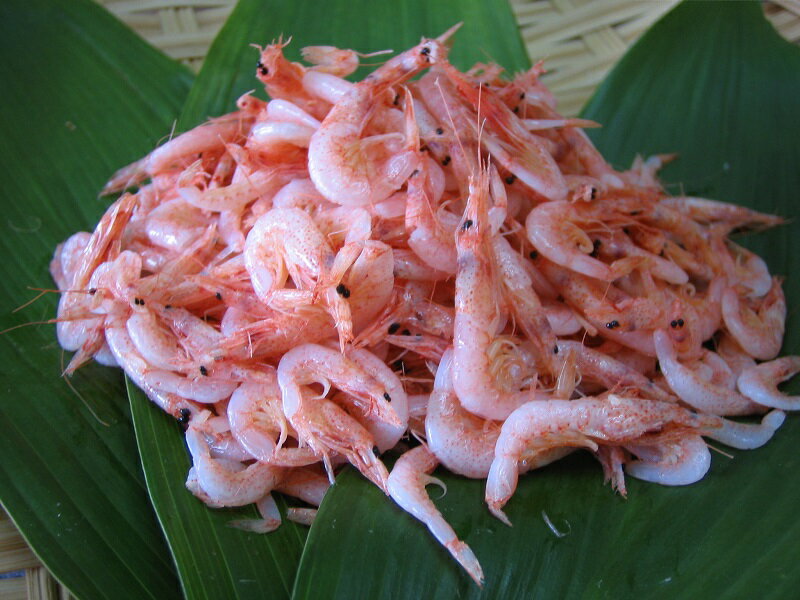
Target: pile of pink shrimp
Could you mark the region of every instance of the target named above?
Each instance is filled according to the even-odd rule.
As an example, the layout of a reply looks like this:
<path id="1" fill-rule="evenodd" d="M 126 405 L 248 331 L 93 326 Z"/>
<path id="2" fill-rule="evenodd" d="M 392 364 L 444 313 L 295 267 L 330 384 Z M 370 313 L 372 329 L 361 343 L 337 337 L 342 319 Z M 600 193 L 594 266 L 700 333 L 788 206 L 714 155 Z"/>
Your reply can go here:
<path id="1" fill-rule="evenodd" d="M 596 124 L 559 115 L 553 97 L 540 81 L 541 65 L 507 80 L 495 64 L 479 64 L 461 73 L 447 59 L 450 31 L 391 58 L 356 84 L 345 80 L 360 64 L 357 52 L 329 47 L 304 48 L 305 65 L 285 59 L 281 42 L 262 49 L 256 72 L 271 101 L 244 94 L 236 110 L 179 135 L 113 176 L 103 193 L 121 192 L 92 233 L 78 232 L 57 248 L 50 270 L 62 293 L 56 319 L 58 340 L 73 355 L 67 374 L 91 359 L 120 367 L 156 404 L 183 424 L 193 463 L 185 485 L 210 507 L 257 505 L 264 519 L 237 523 L 254 531 L 270 531 L 281 523 L 272 492 L 280 492 L 318 507 L 339 466 L 350 463 L 430 530 L 478 584 L 484 579 L 478 559 L 447 523 L 425 492 L 437 464 L 465 477 L 485 479 L 488 509 L 501 520 L 521 474 L 582 448 L 594 454 L 616 491 L 626 494 L 624 475 L 672 486 L 701 480 L 711 464 L 706 437 L 740 449 L 764 445 L 800 400 L 777 391 L 777 384 L 800 371 L 800 356 L 779 358 L 787 309 L 779 278 L 772 276 L 763 260 L 728 237 L 732 232 L 776 226 L 783 219 L 719 201 L 666 195 L 654 174 L 668 156 L 638 159 L 623 173 L 608 165 L 582 130 Z M 401 454 L 390 473 L 379 456 L 393 448 Z M 310 522 L 315 510 L 294 508 L 287 518 Z M 723 416 L 761 415 L 760 423 L 740 423 Z"/>

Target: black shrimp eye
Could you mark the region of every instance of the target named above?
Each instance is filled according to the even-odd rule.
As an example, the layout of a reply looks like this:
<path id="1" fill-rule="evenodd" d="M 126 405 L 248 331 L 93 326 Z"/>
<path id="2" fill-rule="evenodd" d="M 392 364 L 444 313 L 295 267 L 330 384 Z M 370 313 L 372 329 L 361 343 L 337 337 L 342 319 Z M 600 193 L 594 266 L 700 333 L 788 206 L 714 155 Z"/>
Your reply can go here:
<path id="1" fill-rule="evenodd" d="M 388 328 L 388 333 L 391 335 L 395 334 L 400 328 L 400 323 L 396 323 L 396 322 L 391 324 Z"/>
<path id="2" fill-rule="evenodd" d="M 343 284 L 340 283 L 336 288 L 336 292 L 345 298 L 349 298 L 350 294 L 350 290 Z"/>
<path id="3" fill-rule="evenodd" d="M 378 457 L 380 454 L 380 450 L 378 446 L 374 446 L 372 449 L 372 451 L 375 457 Z"/>
<path id="4" fill-rule="evenodd" d="M 451 161 L 451 157 L 448 155 L 444 157 L 444 158 L 442 161 L 442 165 L 445 166 L 449 165 L 449 164 Z"/>
<path id="5" fill-rule="evenodd" d="M 538 252 L 535 250 L 533 250 L 529 253 L 529 257 L 534 260 L 538 258 Z"/>
<path id="6" fill-rule="evenodd" d="M 199 368 L 201 375 L 206 376 L 208 375 L 208 371 L 206 367 L 202 365 Z"/>
<path id="7" fill-rule="evenodd" d="M 188 423 L 191 413 L 188 408 L 181 408 L 179 411 L 179 416 L 177 417 L 177 421 L 182 424 Z"/>
<path id="8" fill-rule="evenodd" d="M 391 397 L 386 391 L 383 395 L 384 399 L 388 402 L 391 402 Z"/>
<path id="9" fill-rule="evenodd" d="M 606 324 L 607 329 L 613 329 L 619 327 L 620 323 L 616 320 L 612 320 Z"/>
<path id="10" fill-rule="evenodd" d="M 474 222 L 470 219 L 466 219 L 468 220 L 465 220 L 461 227 L 462 231 L 465 231 L 473 226 Z"/>
<path id="11" fill-rule="evenodd" d="M 516 176 L 512 174 L 505 178 L 505 180 L 506 184 L 511 185 L 516 181 Z"/>
<path id="12" fill-rule="evenodd" d="M 437 136 L 438 135 L 443 135 L 444 133 L 444 132 L 443 128 L 440 127 L 436 129 Z"/>
<path id="13" fill-rule="evenodd" d="M 425 56 L 429 55 L 431 51 L 429 47 L 425 46 L 421 49 L 420 53 Z"/>

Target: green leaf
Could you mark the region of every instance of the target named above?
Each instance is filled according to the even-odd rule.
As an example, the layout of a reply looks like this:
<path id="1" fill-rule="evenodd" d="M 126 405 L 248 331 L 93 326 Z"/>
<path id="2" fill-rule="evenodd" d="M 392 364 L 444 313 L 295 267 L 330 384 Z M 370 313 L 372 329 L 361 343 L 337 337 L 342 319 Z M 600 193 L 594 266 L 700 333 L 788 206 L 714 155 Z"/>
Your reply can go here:
<path id="1" fill-rule="evenodd" d="M 3 92 L 3 109 L 0 114 L 0 179 L 3 183 L 2 260 L 0 267 L 0 330 L 53 318 L 58 295 L 50 294 L 17 313 L 11 311 L 35 295 L 28 287 L 53 288 L 47 267 L 56 245 L 77 230 L 91 230 L 108 202 L 96 199 L 104 180 L 119 166 L 149 150 L 170 127 L 189 88 L 191 74 L 153 49 L 92 2 L 71 0 L 7 0 L 0 5 L 0 88 Z M 173 598 L 180 594 L 173 566 L 146 493 L 120 372 L 90 364 L 73 378 L 74 391 L 59 377 L 65 362 L 51 325 L 32 325 L 4 333 L 0 339 L 0 356 L 4 386 L 0 407 L 0 500 L 28 541 L 50 570 L 78 597 Z"/>
<path id="2" fill-rule="evenodd" d="M 435 474 L 447 484 L 447 493 L 435 502 L 460 536 L 473 548 L 487 575 L 483 591 L 473 584 L 424 528 L 351 469 L 341 474 L 312 527 L 298 574 L 294 598 L 317 598 L 321 589 L 331 598 L 460 597 L 620 598 L 791 597 L 800 583 L 797 507 L 800 502 L 800 485 L 791 473 L 800 465 L 794 447 L 800 428 L 797 418 L 792 416 L 767 447 L 750 452 L 732 451 L 733 459 L 715 452 L 711 470 L 702 482 L 683 488 L 670 488 L 629 480 L 627 501 L 602 484 L 601 468 L 586 455 L 577 455 L 523 477 L 507 509 L 514 528 L 505 527 L 490 516 L 483 503 L 484 482 L 463 480 L 440 469 Z M 605 124 L 594 136 L 602 151 L 619 167 L 627 167 L 635 154 L 680 152 L 680 159 L 663 172 L 673 191 L 684 190 L 777 212 L 795 221 L 789 225 L 746 240 L 766 256 L 773 271 L 789 275 L 785 287 L 790 307 L 800 301 L 800 280 L 794 277 L 800 244 L 795 197 L 800 186 L 800 128 L 792 114 L 800 94 L 800 51 L 781 40 L 761 16 L 758 3 L 690 3 L 673 10 L 633 47 L 596 94 L 584 115 Z M 799 351 L 795 314 L 788 320 L 785 353 Z"/>

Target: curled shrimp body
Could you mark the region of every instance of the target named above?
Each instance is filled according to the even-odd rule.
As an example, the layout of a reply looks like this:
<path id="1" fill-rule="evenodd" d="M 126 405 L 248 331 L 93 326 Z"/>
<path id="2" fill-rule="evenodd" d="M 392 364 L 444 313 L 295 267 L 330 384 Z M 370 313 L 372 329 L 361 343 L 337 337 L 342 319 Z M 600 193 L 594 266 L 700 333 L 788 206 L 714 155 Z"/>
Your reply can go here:
<path id="1" fill-rule="evenodd" d="M 649 446 L 646 450 L 640 449 L 642 453 L 639 460 L 630 462 L 625 465 L 625 473 L 641 480 L 672 486 L 689 485 L 698 481 L 704 477 L 710 468 L 711 456 L 708 447 L 699 434 L 687 434 L 678 439 L 663 443 L 655 447 Z M 629 448 L 635 453 L 638 448 Z"/>
<path id="2" fill-rule="evenodd" d="M 207 444 L 201 432 L 191 426 L 186 433 L 186 441 L 194 463 L 193 470 L 202 491 L 218 506 L 241 506 L 257 502 L 272 490 L 284 475 L 284 469 L 260 462 L 247 466 L 233 461 L 212 458 Z"/>
<path id="3" fill-rule="evenodd" d="M 480 587 L 483 582 L 483 571 L 476 557 L 467 544 L 460 540 L 430 499 L 425 489 L 426 485 L 434 483 L 444 487 L 443 483 L 430 475 L 438 463 L 436 457 L 424 446 L 419 446 L 401 456 L 395 464 L 388 478 L 388 491 L 393 500 L 407 512 L 425 524 L 434 536 L 451 554 Z"/>
<path id="4" fill-rule="evenodd" d="M 318 461 L 318 457 L 310 448 L 295 448 L 279 447 L 288 436 L 288 427 L 281 408 L 281 395 L 274 372 L 268 371 L 268 382 L 242 382 L 231 396 L 226 412 L 230 423 L 230 429 L 235 439 L 257 460 L 279 466 L 292 467 L 308 465 Z M 279 433 L 279 442 L 275 441 L 275 433 Z"/>
<path id="5" fill-rule="evenodd" d="M 495 457 L 491 466 L 486 487 L 486 501 L 491 512 L 504 523 L 511 525 L 502 508 L 516 489 L 518 477 L 518 463 L 527 449 L 565 446 L 584 447 L 597 451 L 598 443 L 621 445 L 635 440 L 644 434 L 675 425 L 698 429 L 720 426 L 719 417 L 695 414 L 674 404 L 636 398 L 628 398 L 610 394 L 605 398 L 585 398 L 578 400 L 552 400 L 544 402 L 529 402 L 512 413 L 504 423 L 495 448 Z"/>
<path id="6" fill-rule="evenodd" d="M 697 409 L 708 413 L 720 415 L 744 415 L 758 412 L 758 407 L 744 396 L 728 386 L 716 383 L 711 379 L 704 378 L 701 371 L 687 367 L 679 362 L 677 354 L 671 339 L 663 330 L 657 330 L 652 334 L 660 368 L 669 386 L 682 401 Z"/>
<path id="7" fill-rule="evenodd" d="M 385 387 L 387 393 L 391 399 L 391 406 L 399 420 L 399 424 L 387 423 L 381 420 L 378 415 L 362 417 L 356 416 L 372 436 L 380 452 L 382 453 L 394 447 L 407 430 L 409 413 L 408 398 L 398 377 L 385 363 L 371 352 L 363 349 L 351 349 L 348 353 L 348 357 L 365 371 L 369 373 Z M 352 396 L 344 394 L 345 402 L 349 404 L 356 404 Z"/>
<path id="8" fill-rule="evenodd" d="M 526 230 L 529 241 L 541 254 L 556 264 L 590 277 L 606 281 L 612 281 L 625 274 L 624 263 L 617 261 L 610 266 L 592 256 L 595 250 L 595 245 L 589 235 L 574 223 L 579 216 L 573 203 L 563 201 L 542 203 L 532 210 L 526 219 Z"/>
<path id="9" fill-rule="evenodd" d="M 484 478 L 488 474 L 494 455 L 494 448 L 499 432 L 499 424 L 478 417 L 465 410 L 460 404 L 452 386 L 452 363 L 453 353 L 450 349 L 444 355 L 438 366 L 433 390 L 428 401 L 425 422 L 426 435 L 430 452 L 452 472 L 472 478 Z"/>
<path id="10" fill-rule="evenodd" d="M 800 356 L 787 356 L 763 363 L 745 370 L 738 376 L 737 385 L 742 394 L 751 400 L 761 405 L 786 410 L 800 410 L 800 395 L 787 396 L 777 389 L 778 384 L 791 378 L 800 372 Z"/>
<path id="11" fill-rule="evenodd" d="M 368 373 L 359 365 L 332 349 L 314 344 L 305 344 L 294 348 L 282 356 L 277 370 L 278 382 L 281 389 L 284 414 L 298 433 L 301 441 L 308 444 L 316 453 L 323 454 L 330 450 L 346 453 L 351 462 L 378 486 L 385 490 L 385 469 L 373 454 L 374 441 L 368 432 L 355 420 L 329 401 L 304 398 L 302 387 L 315 383 L 322 384 L 326 389 L 332 385 L 351 396 L 355 405 L 364 415 L 394 426 L 401 426 L 402 422 L 391 404 L 391 396 L 382 383 Z M 330 425 L 326 425 L 327 418 L 334 419 Z M 334 432 L 333 422 L 337 424 Z"/>
<path id="12" fill-rule="evenodd" d="M 410 149 L 402 151 L 402 145 L 409 134 L 391 133 L 362 139 L 362 131 L 376 105 L 379 94 L 389 86 L 399 84 L 447 55 L 441 40 L 423 40 L 421 44 L 390 60 L 357 85 L 335 104 L 311 139 L 308 155 L 309 174 L 317 189 L 329 200 L 338 204 L 355 206 L 378 203 L 400 188 L 418 164 L 416 153 Z"/>
<path id="13" fill-rule="evenodd" d="M 772 410 L 763 417 L 760 423 L 740 423 L 724 419 L 722 427 L 704 431 L 703 435 L 737 449 L 754 449 L 765 445 L 785 420 L 785 413 L 780 410 Z"/>
<path id="14" fill-rule="evenodd" d="M 756 312 L 749 308 L 733 288 L 727 288 L 722 295 L 722 314 L 727 330 L 743 349 L 754 358 L 761 360 L 770 360 L 777 356 L 782 345 L 786 316 L 786 303 L 780 279 L 773 278 L 772 285 L 768 293 L 760 300 Z"/>

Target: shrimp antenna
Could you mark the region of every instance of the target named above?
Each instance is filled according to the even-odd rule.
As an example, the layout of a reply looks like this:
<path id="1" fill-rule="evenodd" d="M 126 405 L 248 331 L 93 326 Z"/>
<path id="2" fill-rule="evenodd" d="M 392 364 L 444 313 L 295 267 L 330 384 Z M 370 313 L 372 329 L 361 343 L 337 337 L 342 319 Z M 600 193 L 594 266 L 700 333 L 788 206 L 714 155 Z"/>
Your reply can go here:
<path id="1" fill-rule="evenodd" d="M 11 311 L 12 314 L 17 312 L 25 308 L 33 303 L 43 296 L 48 293 L 60 293 L 60 290 L 56 289 L 40 288 L 28 287 L 27 289 L 40 292 L 32 298 L 16 308 Z"/>
<path id="2" fill-rule="evenodd" d="M 437 77 L 434 83 L 438 90 L 443 101 L 445 109 L 449 121 L 455 135 L 455 137 L 462 155 L 466 160 L 467 156 L 466 151 L 462 143 L 461 136 L 458 135 L 458 129 L 455 124 L 451 113 L 449 105 L 443 91 L 439 78 Z"/>

